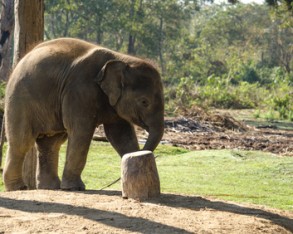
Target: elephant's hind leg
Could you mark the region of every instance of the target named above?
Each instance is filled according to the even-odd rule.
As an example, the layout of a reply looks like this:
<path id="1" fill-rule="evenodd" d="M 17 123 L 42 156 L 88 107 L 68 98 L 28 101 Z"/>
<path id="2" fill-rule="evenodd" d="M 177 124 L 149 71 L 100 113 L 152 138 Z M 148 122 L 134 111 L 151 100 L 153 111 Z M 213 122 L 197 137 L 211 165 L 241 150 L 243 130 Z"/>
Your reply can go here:
<path id="1" fill-rule="evenodd" d="M 37 175 L 37 189 L 60 189 L 60 180 L 58 176 L 58 165 L 59 151 L 61 146 L 65 141 L 67 137 L 67 133 L 60 133 L 53 136 L 45 136 L 42 138 L 37 139 L 38 156 Z"/>
<path id="2" fill-rule="evenodd" d="M 22 190 L 27 189 L 27 187 L 24 182 L 23 180 L 22 173 L 23 164 L 26 153 L 33 147 L 34 143 L 33 141 L 19 142 L 18 141 L 10 142 L 8 140 L 8 147 L 6 157 L 6 161 L 3 174 L 3 178 L 5 186 L 6 191 Z"/>

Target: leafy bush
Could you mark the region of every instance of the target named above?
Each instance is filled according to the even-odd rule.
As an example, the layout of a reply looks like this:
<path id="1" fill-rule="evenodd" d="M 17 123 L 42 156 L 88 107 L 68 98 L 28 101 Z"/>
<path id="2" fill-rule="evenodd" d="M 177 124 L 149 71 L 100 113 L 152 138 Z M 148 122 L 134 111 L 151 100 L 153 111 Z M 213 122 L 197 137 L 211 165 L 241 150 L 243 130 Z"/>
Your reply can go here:
<path id="1" fill-rule="evenodd" d="M 0 83 L 0 99 L 3 99 L 5 94 L 5 90 L 6 84 L 7 83 L 4 82 Z"/>
<path id="2" fill-rule="evenodd" d="M 277 118 L 291 120 L 293 119 L 293 92 L 292 88 L 293 84 L 293 75 L 286 72 L 282 67 L 267 67 L 255 64 L 251 62 L 236 64 L 230 72 L 221 76 L 211 75 L 204 79 L 199 80 L 191 74 L 176 80 L 168 87 L 166 95 L 167 105 L 167 109 L 174 111 L 179 106 L 187 109 L 193 105 L 196 105 L 206 109 L 208 108 L 241 109 L 254 108 L 268 111 L 267 118 L 273 119 Z"/>
<path id="3" fill-rule="evenodd" d="M 236 83 L 243 82 L 241 81 L 247 82 L 252 84 L 253 83 L 257 83 L 261 80 L 255 67 L 251 64 L 242 64 L 239 68 L 234 76 L 234 82 Z"/>
<path id="4" fill-rule="evenodd" d="M 194 84 L 192 78 L 182 78 L 179 83 L 176 90 L 176 99 L 175 103 L 178 105 L 182 105 L 186 107 L 195 104 L 202 107 L 230 108 L 239 109 L 248 108 L 252 108 L 256 106 L 259 101 L 261 92 L 259 92 L 260 87 L 256 84 L 250 84 L 246 82 L 242 82 L 237 86 L 231 85 L 227 80 L 223 80 L 221 77 L 211 76 L 206 80 L 206 85 L 198 85 Z M 167 96 L 171 96 L 170 94 Z"/>
<path id="5" fill-rule="evenodd" d="M 272 105 L 273 109 L 277 111 L 279 114 L 279 118 L 282 119 L 287 119 L 291 121 L 293 120 L 293 101 L 292 92 L 290 96 L 287 92 L 286 94 L 280 96 L 276 96 L 272 98 Z"/>

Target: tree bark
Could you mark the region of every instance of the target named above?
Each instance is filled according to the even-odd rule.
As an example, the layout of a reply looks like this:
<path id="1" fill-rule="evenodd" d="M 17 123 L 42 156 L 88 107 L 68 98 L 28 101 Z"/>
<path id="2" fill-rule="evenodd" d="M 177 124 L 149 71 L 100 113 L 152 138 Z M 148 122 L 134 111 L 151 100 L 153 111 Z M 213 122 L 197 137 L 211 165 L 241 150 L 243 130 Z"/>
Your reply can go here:
<path id="1" fill-rule="evenodd" d="M 162 17 L 160 17 L 159 35 L 159 54 L 160 62 L 162 73 L 162 75 L 164 75 L 166 71 L 165 67 L 165 63 L 163 55 L 163 45 L 164 39 L 163 24 L 164 22 Z"/>
<path id="2" fill-rule="evenodd" d="M 10 57 L 11 41 L 12 37 L 14 28 L 14 1 L 12 0 L 2 0 L 1 19 L 1 27 L 0 48 L 0 80 L 5 82 L 8 78 L 11 68 L 11 55 Z"/>
<path id="3" fill-rule="evenodd" d="M 11 68 L 11 58 L 10 54 L 11 50 L 11 44 L 14 27 L 14 1 L 12 0 L 2 0 L 1 5 L 2 3 L 1 16 L 1 24 L 0 47 L 0 81 L 4 81 L 8 80 Z M 0 169 L 2 165 L 3 149 L 3 148 L 5 137 L 4 120 L 4 116 L 2 119 L 1 129 L 0 152 Z"/>
<path id="4" fill-rule="evenodd" d="M 14 57 L 13 66 L 15 67 L 19 60 L 36 45 L 43 40 L 44 34 L 44 0 L 15 0 L 15 20 L 14 43 Z M 24 181 L 27 185 L 30 190 L 36 188 L 36 164 L 37 160 L 36 149 L 32 148 L 27 154 L 25 158 L 23 169 L 23 175 Z"/>
<path id="5" fill-rule="evenodd" d="M 15 22 L 14 45 L 14 60 L 13 65 L 15 66 L 21 58 L 35 46 L 40 42 L 43 41 L 44 31 L 44 0 L 15 0 Z"/>
<path id="6" fill-rule="evenodd" d="M 0 171 L 2 170 L 1 166 L 2 168 L 3 152 L 3 148 L 5 140 L 5 124 L 4 115 L 2 119 L 1 130 L 1 134 L 0 138 L 1 136 L 0 145 Z"/>
<path id="7" fill-rule="evenodd" d="M 133 25 L 132 25 L 129 33 L 128 40 L 128 52 L 127 50 L 128 54 L 136 55 L 135 54 L 135 40 L 136 38 L 133 31 Z M 137 23 L 135 21 L 135 6 L 136 0 L 131 0 L 131 4 L 129 14 L 129 18 L 131 19 L 131 23 L 133 24 Z"/>
<path id="8" fill-rule="evenodd" d="M 160 194 L 160 183 L 158 173 L 154 156 L 151 151 L 139 151 L 124 155 L 122 159 L 121 166 L 122 198 L 132 198 L 141 201 L 149 199 L 158 197 Z"/>
<path id="9" fill-rule="evenodd" d="M 134 36 L 131 34 L 130 33 L 128 40 L 128 54 L 135 55 L 135 36 Z"/>

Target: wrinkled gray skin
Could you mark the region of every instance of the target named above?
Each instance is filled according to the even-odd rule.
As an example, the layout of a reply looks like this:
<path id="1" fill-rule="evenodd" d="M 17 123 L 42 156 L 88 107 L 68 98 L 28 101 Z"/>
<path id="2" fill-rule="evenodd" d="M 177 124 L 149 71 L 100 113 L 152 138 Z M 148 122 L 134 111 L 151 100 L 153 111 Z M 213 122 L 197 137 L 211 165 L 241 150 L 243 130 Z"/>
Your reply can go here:
<path id="1" fill-rule="evenodd" d="M 108 139 L 120 156 L 130 152 L 140 150 L 134 130 L 133 123 L 149 131 L 149 136 L 143 149 L 154 151 L 162 137 L 164 126 L 164 109 L 163 90 L 160 76 L 158 72 L 151 64 L 140 59 L 122 54 L 77 39 L 63 38 L 41 43 L 24 57 L 16 67 L 11 76 L 7 86 L 5 100 L 5 114 L 8 145 L 7 157 L 3 175 L 6 191 L 25 189 L 25 185 L 22 178 L 22 167 L 25 154 L 36 144 L 38 152 L 37 188 L 48 189 L 84 190 L 85 186 L 81 179 L 81 173 L 84 168 L 88 151 L 95 128 L 102 123 Z M 58 160 L 60 145 L 68 138 L 65 166 L 61 183 L 57 174 Z"/>

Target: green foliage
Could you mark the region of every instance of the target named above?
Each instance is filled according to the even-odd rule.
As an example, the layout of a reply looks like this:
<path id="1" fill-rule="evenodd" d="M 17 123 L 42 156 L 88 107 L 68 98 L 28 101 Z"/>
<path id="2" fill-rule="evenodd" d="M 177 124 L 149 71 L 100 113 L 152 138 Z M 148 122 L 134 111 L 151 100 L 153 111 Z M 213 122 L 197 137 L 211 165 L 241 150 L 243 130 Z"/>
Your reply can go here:
<path id="1" fill-rule="evenodd" d="M 7 83 L 3 82 L 1 83 L 0 84 L 0 99 L 3 99 L 4 97 L 6 84 Z"/>
<path id="2" fill-rule="evenodd" d="M 0 112 L 3 116 L 4 110 L 4 100 L 5 90 L 6 84 L 7 83 L 3 82 L 1 83 L 0 84 Z"/>
<path id="3" fill-rule="evenodd" d="M 176 96 L 176 105 L 182 105 L 187 106 L 197 105 L 203 107 L 228 108 L 242 109 L 247 108 L 253 108 L 257 106 L 263 96 L 267 94 L 266 90 L 261 87 L 257 84 L 252 84 L 245 82 L 241 82 L 236 86 L 231 84 L 227 79 L 225 80 L 220 77 L 210 76 L 207 80 L 205 85 L 195 85 L 193 80 L 190 78 L 181 78 L 180 82 L 177 87 L 175 96 Z"/>
<path id="4" fill-rule="evenodd" d="M 256 83 L 260 82 L 260 78 L 255 68 L 246 64 L 243 64 L 239 69 L 237 74 L 236 74 L 234 78 L 236 82 L 234 83 L 238 83 L 240 81 L 244 81 L 250 83 Z"/>
<path id="5" fill-rule="evenodd" d="M 255 91 L 261 89 L 256 85 L 250 84 L 246 82 L 242 82 L 237 86 L 230 85 L 225 82 L 219 82 L 217 83 L 210 83 L 206 85 L 199 88 L 198 99 L 198 104 L 206 105 L 218 108 L 233 108 L 237 109 L 252 108 L 256 106 L 258 102 L 259 97 Z"/>
<path id="6" fill-rule="evenodd" d="M 276 96 L 272 98 L 272 105 L 273 109 L 279 113 L 279 118 L 282 119 L 287 119 L 291 121 L 293 121 L 293 96 L 291 92 L 290 94 L 286 93 L 288 94 L 284 94 L 281 96 Z"/>
<path id="7" fill-rule="evenodd" d="M 101 44 L 112 49 L 130 53 L 155 60 L 161 69 L 166 91 L 166 108 L 168 113 L 172 113 L 179 106 L 189 107 L 193 105 L 200 105 L 206 108 L 212 107 L 223 108 L 250 108 L 267 109 L 272 113 L 277 110 L 279 118 L 291 119 L 291 106 L 280 102 L 285 98 L 281 92 L 284 87 L 288 86 L 287 95 L 291 95 L 293 84 L 293 52 L 292 39 L 293 35 L 291 19 L 275 12 L 271 13 L 267 6 L 261 5 L 238 4 L 234 5 L 207 5 L 198 1 L 179 1 L 175 0 L 165 1 L 118 0 L 102 1 L 91 0 L 81 1 L 46 1 L 45 24 L 45 30 L 47 39 L 64 36 L 76 37 Z"/>

